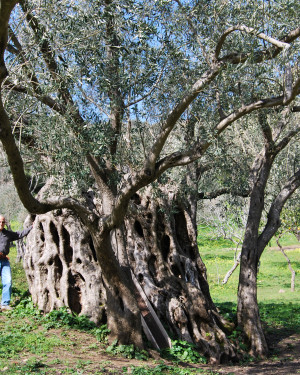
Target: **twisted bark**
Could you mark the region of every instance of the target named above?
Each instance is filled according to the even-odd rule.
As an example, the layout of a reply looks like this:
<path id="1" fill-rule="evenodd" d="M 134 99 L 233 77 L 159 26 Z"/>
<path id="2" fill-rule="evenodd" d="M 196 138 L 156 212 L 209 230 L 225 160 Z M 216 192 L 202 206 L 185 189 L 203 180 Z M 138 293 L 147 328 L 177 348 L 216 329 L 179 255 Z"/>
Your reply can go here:
<path id="1" fill-rule="evenodd" d="M 138 338 L 139 325 L 134 326 L 135 314 L 140 317 L 140 311 L 136 311 L 137 302 L 131 300 L 133 288 L 130 271 L 134 274 L 153 308 L 171 336 L 195 343 L 201 352 L 214 363 L 236 359 L 236 348 L 226 335 L 234 328 L 218 312 L 210 296 L 206 275 L 206 270 L 198 251 L 194 221 L 188 209 L 181 204 L 177 204 L 170 199 L 154 200 L 149 191 L 142 195 L 135 195 L 130 206 L 134 214 L 126 218 L 122 230 L 114 231 L 104 242 L 99 236 L 88 232 L 77 218 L 69 211 L 62 211 L 59 215 L 51 213 L 37 217 L 39 224 L 28 237 L 27 245 L 28 249 L 25 256 L 24 263 L 33 299 L 43 311 L 49 311 L 64 305 L 69 307 L 72 311 L 90 316 L 97 323 L 107 321 L 112 332 L 111 339 L 118 338 L 120 342 L 129 342 L 129 331 Z M 127 276 L 127 281 L 120 284 L 118 275 L 112 273 L 107 264 L 116 261 L 123 266 L 121 268 Z M 96 257 L 97 249 L 104 246 L 105 250 L 101 256 L 105 258 L 105 252 L 110 259 L 101 259 L 106 265 L 105 274 L 101 269 Z M 120 337 L 120 325 L 127 337 Z M 108 248 L 112 249 L 115 257 L 111 258 Z M 135 339 L 136 345 L 142 345 Z"/>
<path id="2" fill-rule="evenodd" d="M 104 319 L 104 308 L 106 297 L 105 289 L 103 285 L 101 271 L 96 255 L 91 236 L 76 215 L 68 210 L 62 210 L 36 216 L 36 223 L 33 229 L 27 237 L 27 248 L 23 258 L 23 263 L 33 301 L 41 311 L 48 312 L 63 306 L 69 307 L 71 311 L 88 316 L 93 322 L 98 323 Z"/>

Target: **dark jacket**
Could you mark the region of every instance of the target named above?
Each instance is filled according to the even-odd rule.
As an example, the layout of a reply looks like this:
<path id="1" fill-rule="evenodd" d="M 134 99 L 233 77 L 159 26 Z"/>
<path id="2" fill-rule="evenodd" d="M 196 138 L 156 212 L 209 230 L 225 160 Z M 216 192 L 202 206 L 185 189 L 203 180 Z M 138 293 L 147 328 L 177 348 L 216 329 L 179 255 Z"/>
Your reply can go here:
<path id="1" fill-rule="evenodd" d="M 29 227 L 22 231 L 13 232 L 8 230 L 4 229 L 1 231 L 0 232 L 0 253 L 2 253 L 6 256 L 9 252 L 9 246 L 10 242 L 17 240 L 18 240 L 24 237 L 31 231 L 32 227 L 31 225 L 30 227 Z"/>

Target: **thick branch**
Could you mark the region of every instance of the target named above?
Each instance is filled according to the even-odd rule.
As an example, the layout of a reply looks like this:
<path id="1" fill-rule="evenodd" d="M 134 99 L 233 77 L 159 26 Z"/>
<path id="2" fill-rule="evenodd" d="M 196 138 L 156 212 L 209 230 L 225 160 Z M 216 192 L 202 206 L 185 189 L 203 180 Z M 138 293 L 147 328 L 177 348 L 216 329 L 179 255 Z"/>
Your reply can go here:
<path id="1" fill-rule="evenodd" d="M 17 2 L 18 1 L 12 0 L 1 0 L 0 5 L 0 84 L 7 75 L 7 71 L 4 60 L 4 55 L 6 48 L 7 44 L 8 32 L 8 24 L 10 16 L 11 13 L 13 9 Z"/>
<path id="2" fill-rule="evenodd" d="M 257 51 L 253 53 L 234 53 L 226 55 L 219 59 L 220 61 L 227 62 L 234 64 L 244 63 L 248 58 L 252 57 L 252 61 L 255 63 L 259 63 L 263 61 L 275 58 L 283 49 L 287 45 L 292 42 L 300 36 L 300 27 L 291 31 L 291 32 L 285 36 L 280 40 L 274 40 L 273 46 L 268 49 L 264 50 Z M 230 28 L 227 32 L 224 33 L 219 42 L 216 49 L 216 56 L 218 56 L 225 40 L 228 35 L 236 29 Z"/>
<path id="3" fill-rule="evenodd" d="M 87 160 L 92 173 L 97 184 L 100 190 L 103 194 L 105 194 L 111 198 L 111 202 L 116 194 L 116 191 L 112 191 L 112 190 L 109 186 L 109 182 L 107 176 L 104 172 L 100 166 L 98 161 L 97 158 L 89 154 L 87 156 Z"/>
<path id="4" fill-rule="evenodd" d="M 195 83 L 191 89 L 180 101 L 176 106 L 169 114 L 167 118 L 162 127 L 161 131 L 153 145 L 145 164 L 145 170 L 150 174 L 154 173 L 155 164 L 168 137 L 171 131 L 172 131 L 178 120 L 192 102 L 199 94 L 209 83 L 213 81 L 220 71 L 222 66 L 220 65 L 215 65 L 213 68 L 204 73 L 202 77 Z"/>
<path id="5" fill-rule="evenodd" d="M 265 115 L 262 111 L 259 111 L 258 116 L 259 123 L 264 136 L 265 144 L 271 146 L 273 143 L 273 139 L 272 130 L 269 124 Z"/>
<path id="6" fill-rule="evenodd" d="M 246 32 L 247 33 L 255 36 L 272 44 L 276 47 L 280 49 L 286 49 L 290 47 L 288 43 L 274 39 L 274 38 L 270 37 L 263 33 L 257 32 L 254 28 L 248 27 L 244 25 L 237 25 L 229 28 L 224 32 L 219 41 L 216 47 L 215 53 L 215 57 L 217 61 L 219 57 L 219 55 L 227 37 L 229 35 L 233 32 L 236 31 Z"/>
<path id="7" fill-rule="evenodd" d="M 278 97 L 272 98 L 262 99 L 248 105 L 240 107 L 239 109 L 235 111 L 219 122 L 219 123 L 216 127 L 217 135 L 224 131 L 224 129 L 228 127 L 228 125 L 240 118 L 256 110 L 263 108 L 269 108 L 289 104 L 300 92 L 300 78 L 298 78 L 293 87 L 291 97 L 287 103 L 283 95 Z"/>
<path id="8" fill-rule="evenodd" d="M 285 203 L 300 185 L 300 168 L 287 182 L 283 188 L 274 200 L 270 208 L 268 215 L 268 220 L 266 226 L 261 234 L 258 239 L 258 256 L 260 257 L 265 247 L 271 239 L 276 232 L 280 226 L 280 215 Z"/>
<path id="9" fill-rule="evenodd" d="M 178 151 L 168 155 L 157 162 L 155 168 L 156 174 L 160 175 L 166 170 L 173 167 L 186 165 L 200 158 L 206 150 L 213 142 L 212 140 L 196 144 L 189 149 L 181 152 Z M 244 105 L 224 118 L 219 123 L 215 128 L 216 132 L 214 137 L 216 138 L 231 124 L 241 118 L 259 109 L 275 107 L 284 104 L 284 95 L 276 98 L 270 98 L 262 99 L 258 101 L 245 106 Z M 300 91 L 299 85 L 300 79 L 299 79 L 293 88 L 293 95 L 293 100 Z M 291 136 L 293 132 L 288 135 Z"/>
<path id="10" fill-rule="evenodd" d="M 288 145 L 291 139 L 295 137 L 300 131 L 300 126 L 297 127 L 297 128 L 291 131 L 275 146 L 274 151 L 274 152 L 276 155 Z"/>
<path id="11" fill-rule="evenodd" d="M 183 166 L 188 164 L 200 158 L 207 149 L 212 143 L 207 141 L 196 145 L 189 150 L 183 151 L 178 151 L 168 155 L 156 163 L 156 172 L 159 176 L 168 169 L 178 166 Z"/>
<path id="12" fill-rule="evenodd" d="M 41 202 L 34 198 L 31 193 L 29 188 L 24 170 L 24 166 L 23 161 L 11 131 L 11 127 L 9 119 L 6 113 L 1 100 L 0 101 L 0 139 L 7 156 L 8 161 L 11 171 L 16 189 L 20 199 L 24 206 L 29 212 L 39 214 L 47 212 L 54 209 L 63 208 L 69 208 L 75 210 L 82 218 L 92 213 L 74 199 L 68 198 L 55 198 Z"/>

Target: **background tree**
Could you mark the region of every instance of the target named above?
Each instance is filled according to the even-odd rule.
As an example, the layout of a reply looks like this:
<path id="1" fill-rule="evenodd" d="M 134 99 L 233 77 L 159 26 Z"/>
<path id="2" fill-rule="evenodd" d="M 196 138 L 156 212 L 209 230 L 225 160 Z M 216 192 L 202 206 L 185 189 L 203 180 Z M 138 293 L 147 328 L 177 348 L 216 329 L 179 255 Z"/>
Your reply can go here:
<path id="1" fill-rule="evenodd" d="M 207 219 L 211 225 L 217 226 L 218 233 L 222 232 L 223 238 L 230 238 L 233 242 L 241 237 L 243 244 L 242 251 L 237 258 L 233 268 L 229 271 L 224 280 L 240 265 L 241 255 L 245 257 L 240 270 L 239 297 L 239 323 L 244 329 L 253 355 L 266 355 L 267 347 L 260 327 L 260 334 L 256 333 L 260 326 L 256 294 L 256 276 L 251 278 L 254 267 L 257 275 L 260 257 L 266 245 L 274 235 L 280 225 L 279 217 L 283 206 L 299 186 L 299 162 L 299 129 L 298 114 L 287 110 L 279 117 L 278 110 L 272 110 L 267 115 L 259 113 L 263 138 L 253 128 L 256 116 L 249 117 L 247 122 L 242 123 L 237 138 L 230 129 L 226 135 L 231 132 L 232 139 L 225 138 L 221 143 L 221 136 L 218 140 L 218 146 L 223 157 L 221 163 L 216 163 L 214 172 L 210 172 L 208 181 L 204 180 L 201 187 L 206 193 L 201 195 L 212 198 L 217 196 L 206 190 L 215 187 L 215 193 L 222 194 L 236 191 L 235 186 L 244 187 L 244 192 L 250 195 L 250 199 L 236 206 L 232 205 L 239 201 L 235 198 L 227 198 L 225 202 L 219 199 L 217 204 L 209 208 L 210 214 Z M 296 222 L 294 213 L 287 222 Z M 235 165 L 233 173 L 228 172 L 231 165 Z M 234 146 L 234 152 L 228 147 L 228 143 Z M 261 334 L 264 347 L 258 341 Z M 258 253 L 255 246 L 261 246 Z M 288 182 L 289 176 L 294 183 Z M 240 171 L 235 178 L 236 170 Z M 244 263 L 246 258 L 248 263 Z M 244 216 L 244 225 L 242 222 Z M 232 235 L 232 226 L 234 230 Z"/>
<path id="2" fill-rule="evenodd" d="M 9 15 L 15 3 L 1 2 L 0 58 L 1 70 L 0 136 L 21 201 L 31 213 L 42 214 L 55 209 L 67 208 L 75 211 L 89 232 L 105 286 L 108 323 L 112 338 L 117 337 L 121 343 L 133 343 L 142 347 L 140 314 L 128 265 L 134 262 L 136 267 L 143 251 L 133 252 L 137 244 L 130 241 L 131 232 L 156 244 L 149 247 L 152 257 L 144 259 L 143 273 L 152 269 L 152 278 L 161 289 L 148 289 L 152 302 L 162 309 L 161 315 L 167 316 L 174 332 L 196 342 L 213 361 L 234 356 L 234 349 L 225 334 L 226 324 L 219 315 L 210 298 L 203 264 L 196 248 L 195 231 L 195 207 L 178 202 L 175 206 L 180 211 L 171 216 L 157 214 L 161 212 L 173 212 L 174 204 L 149 198 L 146 187 L 164 177 L 168 169 L 189 164 L 203 156 L 216 137 L 235 121 L 259 109 L 290 104 L 299 92 L 299 80 L 296 69 L 292 68 L 290 84 L 283 91 L 277 80 L 283 69 L 276 70 L 270 61 L 294 61 L 298 50 L 290 46 L 300 33 L 288 7 L 283 9 L 289 16 L 283 30 L 275 7 L 258 9 L 249 26 L 249 13 L 253 14 L 253 8 L 233 2 L 224 7 L 218 2 L 202 7 L 198 4 L 162 3 L 153 2 L 135 3 L 124 1 L 48 2 L 47 6 L 22 0 L 15 9 L 8 29 Z M 12 133 L 13 124 L 25 124 L 28 138 L 35 141 L 27 145 L 34 151 L 37 163 L 27 164 L 31 168 L 37 165 L 35 172 L 52 178 L 52 188 L 42 196 L 34 197 L 27 186 L 22 157 Z M 188 147 L 171 137 L 175 129 L 190 123 L 194 124 Z M 238 76 L 243 77 L 252 77 L 237 101 L 229 84 Z M 248 84 L 253 89 L 256 74 L 264 70 L 275 79 L 264 86 L 262 78 L 259 90 L 246 90 Z M 175 227 L 181 239 L 173 244 L 170 236 L 158 235 L 159 222 L 170 233 Z M 84 199 L 80 193 L 94 187 L 100 204 Z M 134 221 L 132 212 L 138 208 L 140 220 Z M 140 228 L 141 222 L 149 229 L 149 237 Z M 44 226 L 40 225 L 38 235 L 43 236 Z M 166 297 L 161 292 L 169 289 L 171 293 Z M 117 249 L 121 249 L 121 257 L 116 257 Z M 19 100 L 23 94 L 27 100 Z M 260 94 L 265 87 L 263 99 Z M 176 252 L 179 247 L 184 254 Z"/>
<path id="3" fill-rule="evenodd" d="M 265 340 L 259 316 L 257 300 L 257 282 L 258 262 L 265 248 L 280 226 L 280 213 L 285 203 L 300 185 L 300 170 L 297 168 L 285 177 L 282 175 L 282 181 L 278 188 L 269 197 L 270 203 L 265 198 L 269 196 L 266 193 L 266 188 L 275 159 L 288 145 L 291 140 L 298 137 L 300 129 L 297 119 L 290 118 L 288 109 L 279 120 L 276 115 L 272 110 L 268 117 L 258 112 L 258 121 L 260 125 L 264 140 L 264 144 L 261 151 L 257 156 L 252 166 L 250 177 L 250 186 L 251 190 L 248 216 L 242 248 L 241 257 L 238 296 L 238 303 L 237 316 L 239 325 L 241 326 L 251 346 L 251 354 L 263 356 L 267 354 L 267 344 Z M 265 224 L 260 227 L 264 209 L 267 213 L 267 219 Z"/>

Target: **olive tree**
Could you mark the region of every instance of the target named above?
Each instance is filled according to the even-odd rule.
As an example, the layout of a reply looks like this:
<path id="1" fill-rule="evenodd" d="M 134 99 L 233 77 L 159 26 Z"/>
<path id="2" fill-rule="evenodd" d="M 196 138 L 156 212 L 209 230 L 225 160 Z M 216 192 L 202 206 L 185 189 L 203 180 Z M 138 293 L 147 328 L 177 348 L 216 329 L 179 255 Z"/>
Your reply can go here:
<path id="1" fill-rule="evenodd" d="M 291 141 L 299 140 L 299 116 L 295 119 L 291 118 L 287 109 L 279 120 L 274 112 L 266 116 L 259 113 L 258 120 L 264 140 L 264 144 L 260 152 L 256 157 L 251 168 L 250 179 L 250 198 L 248 216 L 242 248 L 241 257 L 238 296 L 238 305 L 237 312 L 238 322 L 246 335 L 253 355 L 259 355 L 263 356 L 267 354 L 267 346 L 259 316 L 259 311 L 257 301 L 257 276 L 259 260 L 266 246 L 275 234 L 280 226 L 280 214 L 286 202 L 300 186 L 300 174 L 299 165 L 289 164 L 295 168 L 285 169 L 285 174 L 281 173 L 281 182 L 277 185 L 266 186 L 271 180 L 270 176 L 277 156 L 289 145 Z M 264 211 L 268 212 L 265 222 L 262 220 Z M 295 160 L 299 156 L 295 154 Z"/>
<path id="2" fill-rule="evenodd" d="M 222 236 L 233 241 L 238 240 L 241 250 L 237 256 L 235 264 L 225 277 L 223 284 L 235 269 L 240 265 L 240 273 L 238 289 L 238 306 L 237 315 L 238 323 L 245 335 L 251 354 L 255 356 L 266 356 L 268 349 L 259 315 L 259 310 L 257 300 L 257 276 L 260 259 L 265 248 L 277 231 L 281 224 L 280 214 L 283 208 L 300 186 L 299 159 L 299 112 L 293 107 L 282 110 L 275 109 L 263 112 L 259 111 L 239 125 L 239 131 L 235 135 L 233 129 L 230 130 L 231 138 L 226 138 L 222 143 L 218 141 L 218 147 L 222 149 L 222 162 L 215 165 L 214 173 L 210 172 L 208 184 L 210 190 L 213 185 L 211 181 L 217 181 L 219 188 L 214 191 L 222 194 L 231 192 L 231 196 L 227 196 L 226 201 L 219 201 L 218 206 L 210 207 L 208 222 L 218 227 L 218 233 L 222 232 Z M 294 201 L 294 212 L 289 212 L 290 218 L 289 222 L 295 221 L 297 206 Z M 206 191 L 202 196 L 211 198 L 215 196 Z M 229 168 L 234 168 L 234 172 L 227 174 Z M 207 189 L 207 180 L 201 186 Z M 237 200 L 233 195 L 234 192 L 240 196 Z M 236 170 L 244 170 L 244 174 L 240 172 L 236 175 Z M 248 196 L 246 200 L 240 198 L 244 194 Z M 236 191 L 236 184 L 240 189 Z M 234 145 L 231 149 L 228 144 Z M 227 161 L 223 164 L 225 157 Z M 231 234 L 232 226 L 234 230 Z"/>
<path id="3" fill-rule="evenodd" d="M 256 8 L 236 2 L 207 4 L 171 2 L 93 1 L 50 1 L 46 4 L 38 1 L 0 1 L 0 77 L 1 91 L 0 114 L 0 136 L 20 199 L 29 212 L 41 215 L 54 210 L 69 209 L 77 215 L 92 239 L 91 245 L 100 268 L 105 291 L 106 314 L 112 338 L 142 347 L 140 311 L 129 266 L 134 264 L 134 270 L 159 315 L 166 317 L 174 333 L 196 343 L 213 362 L 235 356 L 234 347 L 226 335 L 228 328 L 211 300 L 203 263 L 197 251 L 195 223 L 195 198 L 188 204 L 179 201 L 174 213 L 171 204 L 149 192 L 175 167 L 183 167 L 203 157 L 216 138 L 236 121 L 257 110 L 290 105 L 298 94 L 300 82 L 294 62 L 297 50 L 293 43 L 300 36 L 300 30 L 289 13 L 291 8 L 284 8 L 288 21 L 284 26 L 279 22 L 278 10 L 262 3 Z M 36 197 L 28 187 L 25 171 L 34 165 L 45 180 L 52 176 L 50 188 Z M 249 68 L 252 73 L 247 94 L 237 99 L 230 87 L 230 80 L 238 75 L 241 81 Z M 270 70 L 275 78 L 266 84 L 261 80 L 259 90 L 252 90 L 256 75 Z M 26 158 L 26 152 L 18 147 L 14 136 L 24 137 L 35 161 L 31 165 Z M 68 234 L 60 238 L 49 222 L 49 241 L 61 246 L 57 238 L 68 244 Z M 97 202 L 86 199 L 79 193 L 92 187 L 96 192 Z M 194 138 L 185 143 L 178 135 L 188 125 Z M 277 82 L 289 65 L 289 84 L 283 87 Z M 42 219 L 35 232 L 42 240 L 46 230 Z M 174 228 L 180 240 L 172 241 Z M 189 174 L 186 180 L 193 185 L 193 175 Z M 61 231 L 67 230 L 61 223 L 56 223 Z M 133 220 L 136 211 L 140 220 Z M 62 263 L 57 262 L 56 269 L 60 269 Z M 173 214 L 161 216 L 161 212 Z"/>

